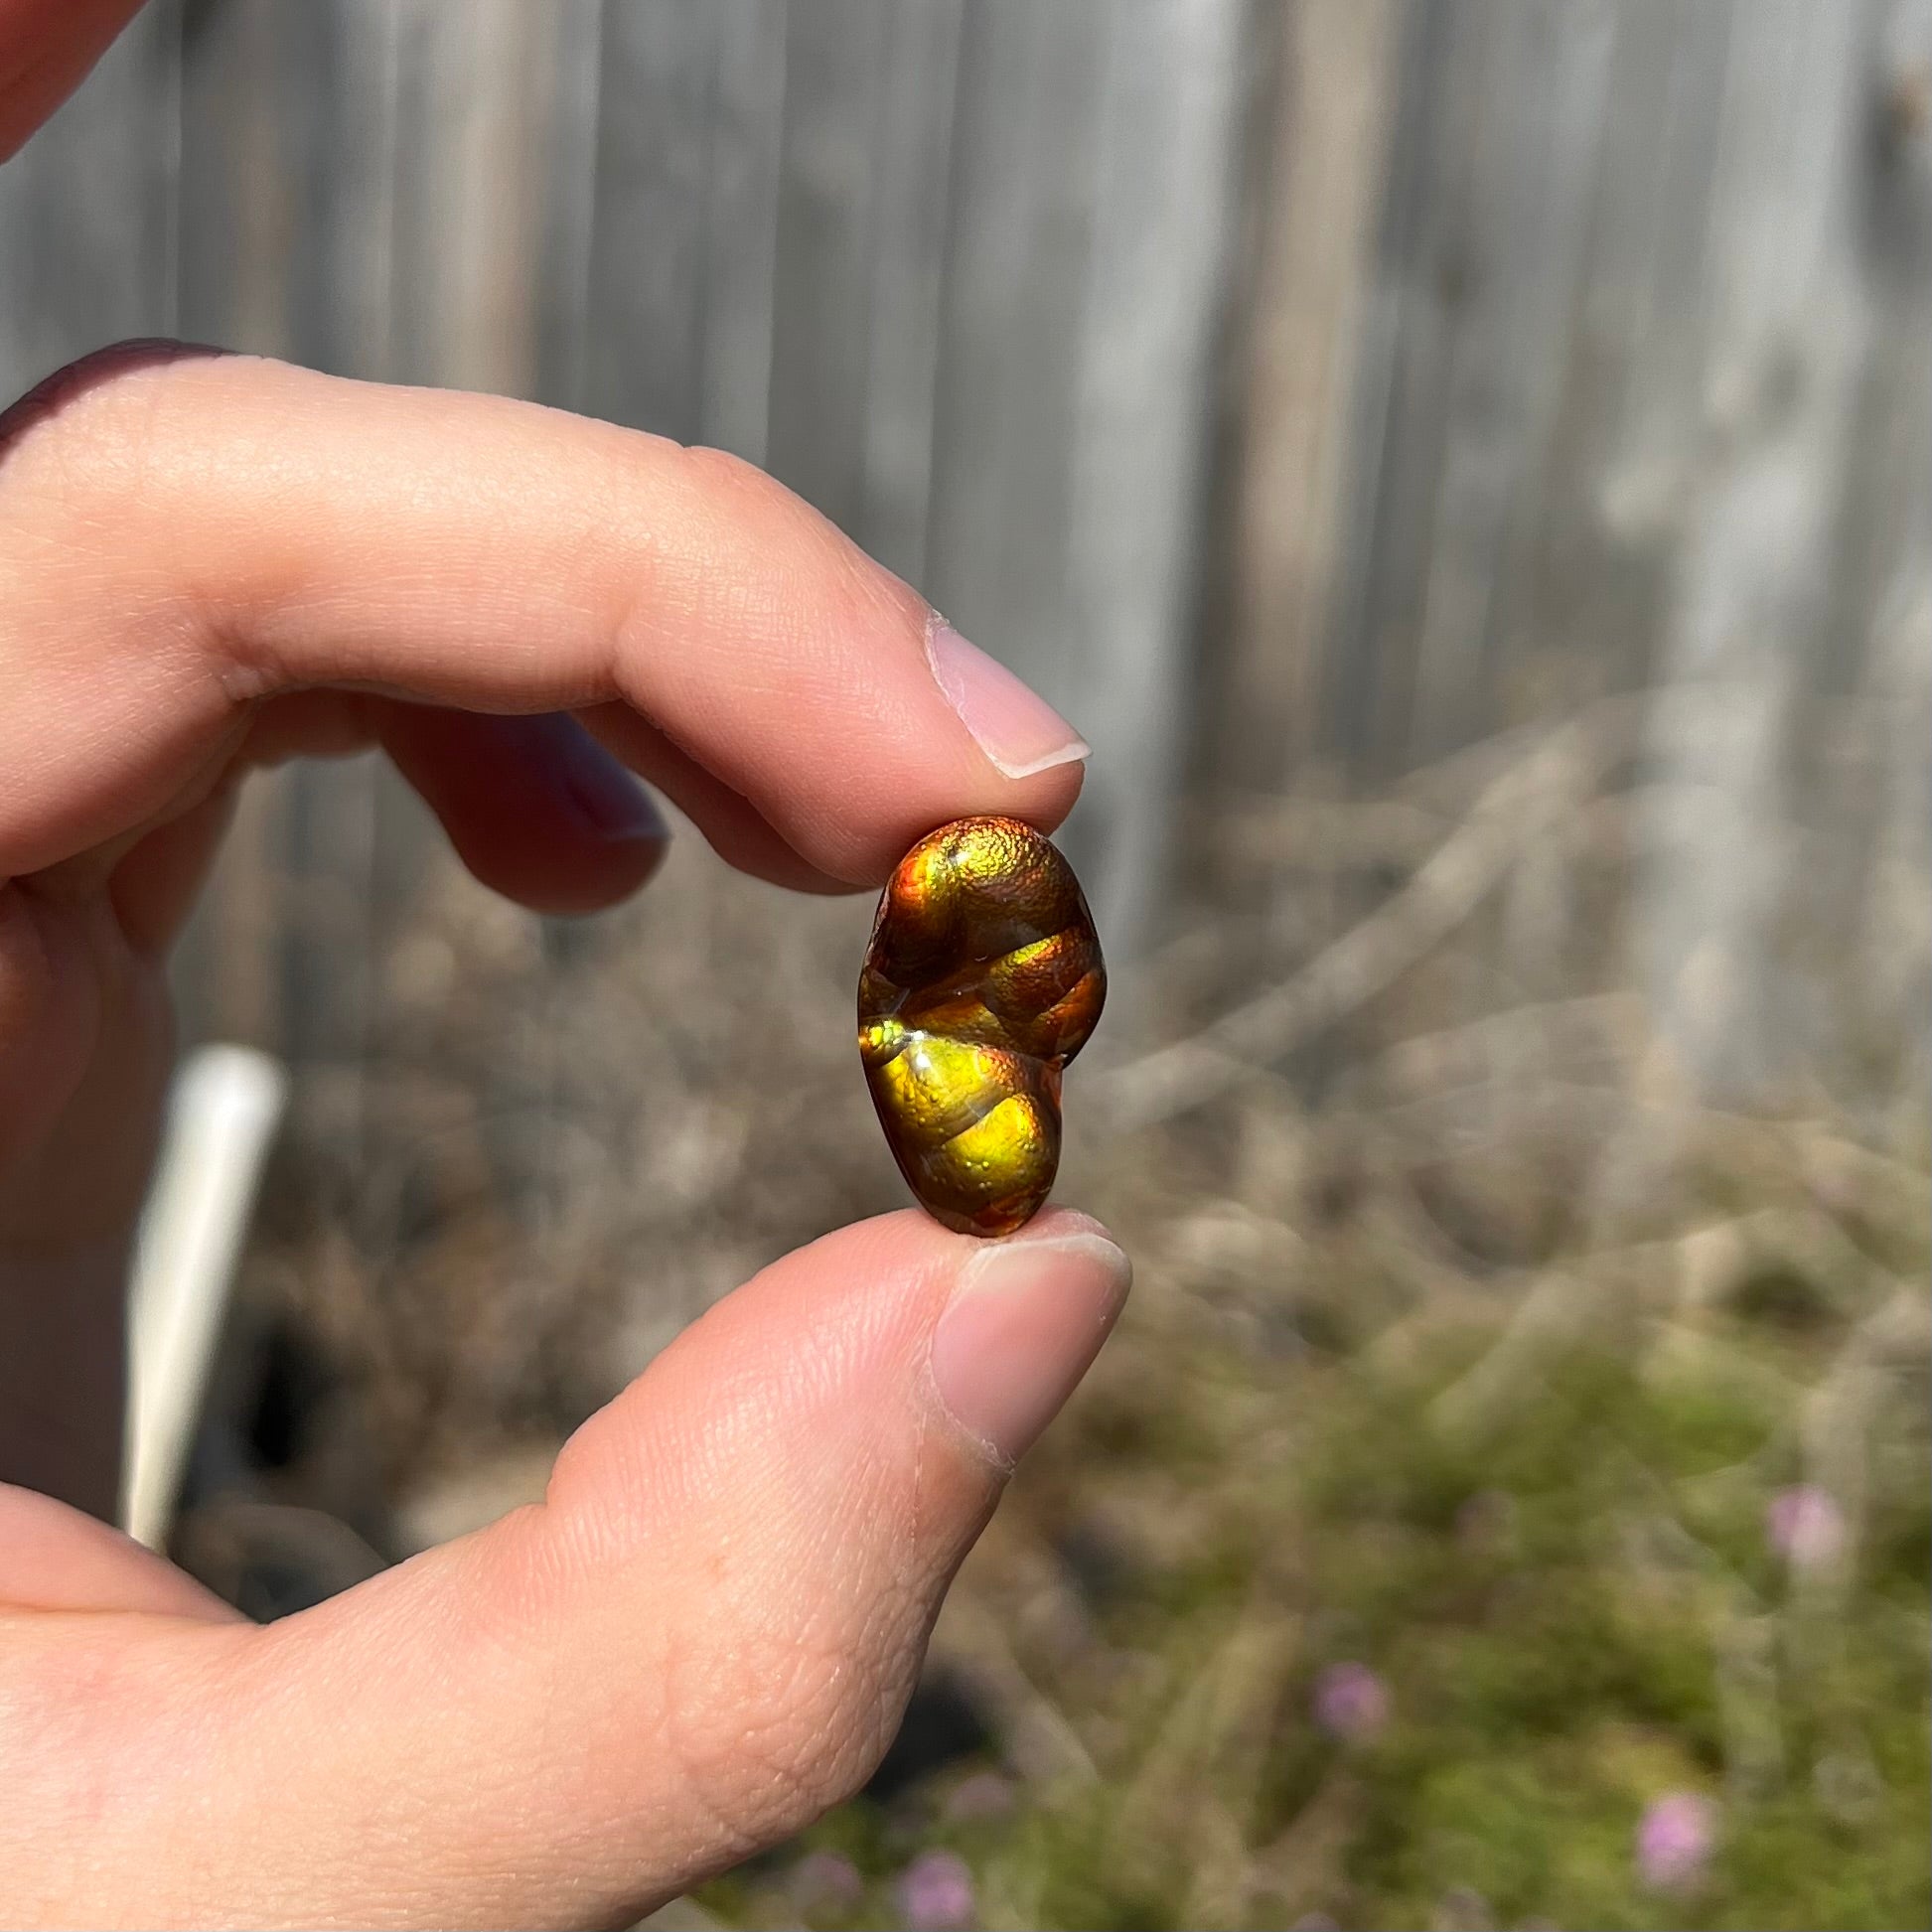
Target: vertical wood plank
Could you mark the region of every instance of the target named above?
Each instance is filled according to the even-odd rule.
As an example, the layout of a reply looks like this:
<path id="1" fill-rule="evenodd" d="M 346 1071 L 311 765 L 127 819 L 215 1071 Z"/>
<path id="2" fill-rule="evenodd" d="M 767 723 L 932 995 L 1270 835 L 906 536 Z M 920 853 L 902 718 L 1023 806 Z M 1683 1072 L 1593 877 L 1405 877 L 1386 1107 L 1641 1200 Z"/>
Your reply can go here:
<path id="1" fill-rule="evenodd" d="M 294 128 L 283 111 L 283 44 L 292 36 L 272 0 L 229 0 L 225 5 L 196 6 L 188 16 L 181 108 L 181 327 L 189 338 L 255 353 L 289 354 L 292 346 L 290 267 L 302 211 L 292 149 Z M 311 36 L 300 51 L 316 60 L 312 72 L 320 75 L 334 39 L 325 10 L 317 7 L 301 17 Z"/>
<path id="2" fill-rule="evenodd" d="M 1225 253 L 1231 230 L 1242 11 L 1232 0 L 1162 0 L 1111 14 L 1109 64 L 1099 116 L 1098 191 L 1089 285 L 1081 329 L 1068 544 L 1075 661 L 1084 672 L 1077 713 L 1095 751 L 1082 804 L 1068 830 L 1077 857 L 1085 858 L 1097 903 L 1128 964 L 1143 943 L 1164 887 L 1168 835 L 1194 669 L 1187 649 Z"/>
<path id="3" fill-rule="evenodd" d="M 1213 796 L 1275 789 L 1319 742 L 1316 709 L 1349 536 L 1344 516 L 1351 421 L 1369 299 L 1375 225 L 1386 184 L 1394 57 L 1402 13 L 1393 0 L 1303 0 L 1270 15 L 1280 37 L 1272 86 L 1258 108 L 1267 123 L 1254 210 L 1250 280 L 1241 293 L 1245 327 L 1230 484 L 1235 525 L 1227 562 L 1233 577 L 1226 637 L 1220 640 L 1202 732 L 1213 747 L 1207 779 Z"/>
<path id="4" fill-rule="evenodd" d="M 1446 441 L 1446 396 L 1455 312 L 1467 292 L 1468 265 L 1462 250 L 1471 162 L 1483 109 L 1497 20 L 1493 11 L 1461 0 L 1413 0 L 1404 24 L 1389 191 L 1383 213 L 1357 402 L 1357 449 L 1348 515 L 1351 559 L 1327 664 L 1325 738 L 1344 767 L 1360 775 L 1385 775 L 1399 765 L 1409 738 L 1428 542 Z"/>
<path id="5" fill-rule="evenodd" d="M 951 234 L 943 287 L 934 468 L 926 568 L 928 595 L 961 629 L 1078 717 L 1081 675 L 1074 650 L 1067 563 L 1080 322 L 1086 309 L 1099 161 L 1099 123 L 1105 53 L 1115 14 L 1091 0 L 1038 8 L 1025 0 L 982 0 L 965 14 L 955 127 Z"/>
<path id="6" fill-rule="evenodd" d="M 286 257 L 288 352 L 305 365 L 379 379 L 391 373 L 394 347 L 395 216 L 403 15 L 384 0 L 330 0 L 324 7 L 271 13 L 275 116 L 294 209 Z"/>
<path id="7" fill-rule="evenodd" d="M 895 6 L 888 13 L 882 95 L 871 163 L 876 182 L 867 373 L 859 464 L 860 488 L 853 533 L 874 556 L 912 583 L 923 580 L 932 487 L 940 332 L 963 0 L 933 0 L 916 7 Z"/>
<path id="8" fill-rule="evenodd" d="M 766 461 L 788 19 L 785 0 L 678 0 L 654 10 L 606 5 L 597 64 L 591 229 L 583 313 L 585 374 L 573 404 L 597 414 Z"/>
<path id="9" fill-rule="evenodd" d="M 716 56 L 703 272 L 701 370 L 697 432 L 704 442 L 762 465 L 767 461 L 769 408 L 773 377 L 773 338 L 789 12 L 784 0 L 713 0 Z"/>
<path id="10" fill-rule="evenodd" d="M 873 136 L 884 96 L 887 8 L 878 0 L 821 0 L 791 12 L 786 57 L 784 160 L 779 205 L 768 457 L 773 472 L 848 531 L 856 526 L 861 502 L 866 385 L 871 346 L 871 279 L 879 183 L 874 169 Z"/>
<path id="11" fill-rule="evenodd" d="M 961 7 L 956 0 L 915 8 L 845 0 L 791 12 L 783 58 L 785 99 L 771 285 L 769 430 L 764 453 L 770 467 L 891 567 L 915 579 L 922 568 L 930 483 L 941 279 L 946 239 L 951 119 Z"/>
<path id="12" fill-rule="evenodd" d="M 1481 736 L 1498 709 L 1497 669 L 1516 603 L 1515 569 L 1538 512 L 1543 455 L 1560 381 L 1570 296 L 1581 265 L 1598 135 L 1603 118 L 1613 16 L 1608 7 L 1548 0 L 1511 9 L 1491 73 L 1472 158 L 1471 198 L 1460 245 L 1467 292 L 1456 313 L 1446 380 L 1447 444 L 1423 568 L 1414 708 L 1409 726 L 1410 758 L 1420 764 Z"/>
<path id="13" fill-rule="evenodd" d="M 703 222 L 711 152 L 710 129 L 716 31 L 705 0 L 661 0 L 660 5 L 611 5 L 604 9 L 584 407 L 595 414 L 690 442 L 698 433 Z"/>
<path id="14" fill-rule="evenodd" d="M 1797 807 L 1803 823 L 1824 827 L 1846 859 L 1812 881 L 1807 900 L 1812 943 L 1838 966 L 1830 1046 L 1850 1064 L 1869 1055 L 1873 1039 L 1912 1050 L 1917 1065 L 1886 1069 L 1900 1090 L 1923 1094 L 1932 1057 L 1932 936 L 1920 912 L 1932 865 L 1932 122 L 1926 96 L 1932 81 L 1932 0 L 1903 0 L 1880 12 L 1865 67 L 1866 126 L 1853 244 L 1870 308 L 1869 351 L 1858 375 L 1844 484 L 1835 513 L 1830 602 L 1801 673 L 1812 689 L 1833 696 L 1858 691 L 1851 757 L 1818 757 Z"/>
<path id="15" fill-rule="evenodd" d="M 1863 78 L 1875 9 L 1865 4 L 1823 10 L 1796 0 L 1757 0 L 1735 18 L 1709 234 L 1707 355 L 1694 460 L 1700 480 L 1685 520 L 1664 634 L 1655 762 L 1662 780 L 1644 822 L 1646 863 L 1641 883 L 1640 951 L 1659 1023 L 1691 1079 L 1706 1093 L 1753 1099 L 1775 1089 L 1807 1055 L 1816 1031 L 1779 945 L 1778 920 L 1794 877 L 1788 816 L 1790 710 L 1808 639 L 1827 612 L 1832 508 L 1842 487 L 1858 368 L 1868 344 L 1869 314 L 1853 251 L 1859 164 L 1867 139 Z"/>
<path id="16" fill-rule="evenodd" d="M 537 284 L 532 293 L 535 332 L 533 395 L 551 405 L 582 410 L 587 387 L 598 133 L 601 93 L 602 0 L 553 0 L 548 112 L 542 145 L 541 243 Z"/>
<path id="17" fill-rule="evenodd" d="M 389 0 L 397 22 L 391 257 L 392 321 L 391 367 L 394 378 L 526 395 L 537 377 L 537 280 L 545 258 L 541 223 L 548 193 L 546 131 L 555 109 L 563 39 L 579 10 L 527 6 L 523 0 Z"/>
<path id="18" fill-rule="evenodd" d="M 1679 428 L 1696 416 L 1704 318 L 1703 264 L 1720 118 L 1711 105 L 1721 97 L 1732 10 L 1726 0 L 1672 0 L 1672 4 L 1619 8 L 1602 153 L 1588 219 L 1588 252 L 1578 286 L 1530 555 L 1522 570 L 1518 627 L 1545 662 L 1550 683 L 1581 691 L 1632 688 L 1647 679 L 1668 590 L 1669 545 L 1684 483 Z"/>
<path id="19" fill-rule="evenodd" d="M 1837 510 L 1831 612 L 1814 641 L 1807 676 L 1822 691 L 1848 692 L 1863 684 L 1878 634 L 1932 591 L 1932 109 L 1924 98 L 1932 83 L 1932 0 L 1901 0 L 1879 14 L 1864 70 L 1868 141 L 1858 163 L 1851 242 L 1870 313 L 1869 351 L 1859 370 L 1843 496 Z"/>

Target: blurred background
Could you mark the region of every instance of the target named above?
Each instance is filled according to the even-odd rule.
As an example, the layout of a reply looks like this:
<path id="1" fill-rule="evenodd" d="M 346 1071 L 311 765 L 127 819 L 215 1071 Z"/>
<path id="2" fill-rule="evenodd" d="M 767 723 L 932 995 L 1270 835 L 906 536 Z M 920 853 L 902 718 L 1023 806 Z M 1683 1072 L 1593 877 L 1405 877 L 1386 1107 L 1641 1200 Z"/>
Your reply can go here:
<path id="1" fill-rule="evenodd" d="M 1896 1926 L 1928 1923 L 1928 1047 L 1932 1018 L 1932 3 L 1879 0 L 159 0 L 0 179 L 0 394 L 116 336 L 178 333 L 374 378 L 498 388 L 738 452 L 773 469 L 1055 701 L 1096 747 L 1067 846 L 1093 894 L 1116 979 L 1107 1026 L 1071 1076 L 1063 1197 L 1109 1217 L 1137 1261 L 1136 1302 L 1085 1392 L 1023 1472 L 938 1627 L 929 1681 L 874 1787 L 787 1850 L 660 1915 L 667 1926 L 1120 1927 Z M 559 1441 L 706 1304 L 787 1247 L 903 1198 L 859 1079 L 850 1006 L 869 904 L 801 902 L 727 875 L 690 834 L 637 907 L 586 925 L 538 922 L 470 884 L 392 776 L 362 762 L 259 780 L 177 970 L 188 1039 L 262 1047 L 289 1090 L 170 1534 L 176 1557 L 259 1616 L 283 1613 L 537 1494 Z"/>

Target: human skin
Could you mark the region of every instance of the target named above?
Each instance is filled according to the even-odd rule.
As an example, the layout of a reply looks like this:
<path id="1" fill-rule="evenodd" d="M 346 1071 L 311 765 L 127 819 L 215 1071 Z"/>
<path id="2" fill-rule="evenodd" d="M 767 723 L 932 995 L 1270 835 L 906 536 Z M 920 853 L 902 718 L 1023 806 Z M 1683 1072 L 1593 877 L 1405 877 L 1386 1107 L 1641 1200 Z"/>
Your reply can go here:
<path id="1" fill-rule="evenodd" d="M 592 912 L 647 882 L 666 837 L 638 776 L 672 799 L 728 863 L 803 890 L 875 887 L 916 836 L 956 816 L 1002 813 L 1051 829 L 1077 796 L 1084 748 L 1047 708 L 934 623 L 923 601 L 772 481 L 733 459 L 504 399 L 357 384 L 262 361 L 144 344 L 90 358 L 0 418 L 0 1917 L 12 1924 L 616 1924 L 794 1830 L 862 1782 L 895 1728 L 944 1590 L 1020 1455 L 1073 1389 L 1120 1306 L 1127 1266 L 1097 1223 L 1052 1209 L 1007 1242 L 974 1242 L 909 1211 L 845 1229 L 770 1266 L 692 1327 L 564 1447 L 543 1501 L 281 1623 L 257 1627 L 107 1526 L 118 1468 L 125 1256 L 150 1162 L 172 1043 L 162 967 L 250 766 L 378 746 L 424 796 L 479 879 L 544 912 Z M 132 9 L 95 0 L 0 0 L 0 154 L 27 138 Z"/>

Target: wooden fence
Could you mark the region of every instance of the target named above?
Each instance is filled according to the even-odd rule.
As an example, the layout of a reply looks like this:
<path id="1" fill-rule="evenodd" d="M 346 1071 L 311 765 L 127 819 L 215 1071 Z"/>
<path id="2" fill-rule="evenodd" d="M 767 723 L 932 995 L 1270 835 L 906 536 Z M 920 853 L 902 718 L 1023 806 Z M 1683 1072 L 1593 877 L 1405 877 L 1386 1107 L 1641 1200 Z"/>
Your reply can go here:
<path id="1" fill-rule="evenodd" d="M 1853 981 L 1891 976 L 1897 877 L 1925 864 L 1925 735 L 1932 648 L 1932 8 L 1922 0 L 1433 0 L 1408 5 L 1316 3 L 1262 10 L 1277 73 L 1262 142 L 1243 302 L 1242 406 L 1229 448 L 1222 622 L 1208 628 L 1202 776 L 1220 796 L 1292 785 L 1323 769 L 1364 790 L 1513 722 L 1602 691 L 1655 689 L 1637 906 L 1638 966 L 1660 1019 L 1714 1076 L 1745 1085 L 1816 1043 L 1816 1025 L 1794 1025 L 1790 925 L 1831 937 Z M 1722 1011 L 1721 1039 L 1697 1039 L 1699 1002 Z"/>
<path id="2" fill-rule="evenodd" d="M 1766 831 L 1808 782 L 1810 696 L 1863 694 L 1898 740 L 1862 790 L 1833 796 L 1875 864 L 1918 853 L 1932 593 L 1932 0 L 159 0 L 0 180 L 0 391 L 117 335 L 180 332 L 367 375 L 510 389 L 739 452 L 776 470 L 1076 717 L 1099 753 L 1072 842 L 1122 951 L 1158 925 L 1185 799 L 1218 805 L 1313 780 L 1363 787 L 1593 691 L 1692 685 L 1730 694 L 1692 729 L 1662 700 L 1644 934 L 1660 1007 L 1714 932 L 1729 956 L 1768 957 L 1790 870 Z M 308 775 L 252 802 L 206 946 L 207 1022 L 242 1036 L 287 1034 L 248 965 L 301 908 L 335 935 L 407 900 L 393 789 L 360 769 Z M 289 970 L 322 973 L 350 1013 L 368 944 Z"/>

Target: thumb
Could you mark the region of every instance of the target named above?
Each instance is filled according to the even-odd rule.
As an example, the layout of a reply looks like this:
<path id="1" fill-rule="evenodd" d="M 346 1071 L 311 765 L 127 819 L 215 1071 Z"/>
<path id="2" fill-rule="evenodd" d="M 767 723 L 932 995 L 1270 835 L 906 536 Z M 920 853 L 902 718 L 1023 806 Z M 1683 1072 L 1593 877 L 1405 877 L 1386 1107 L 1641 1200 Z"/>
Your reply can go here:
<path id="1" fill-rule="evenodd" d="M 896 1729 L 946 1585 L 990 1513 L 1005 1473 L 1069 1396 L 1116 1316 L 1129 1276 L 1125 1258 L 1095 1222 L 1061 1211 L 1003 1242 L 972 1242 L 908 1212 L 841 1231 L 774 1265 L 710 1312 L 564 1447 L 544 1501 L 301 1615 L 262 1629 L 174 1625 L 167 1640 L 195 1652 L 190 1666 L 138 1675 L 179 1685 L 180 1709 L 154 1713 L 194 1737 L 200 1790 L 142 1793 L 147 1830 L 173 1836 L 170 1803 L 230 1822 L 200 1854 L 190 1914 L 316 1922 L 553 1925 L 623 1920 L 794 1831 L 863 1782 Z M 154 1878 L 179 1866 L 127 1847 L 152 1921 Z"/>

